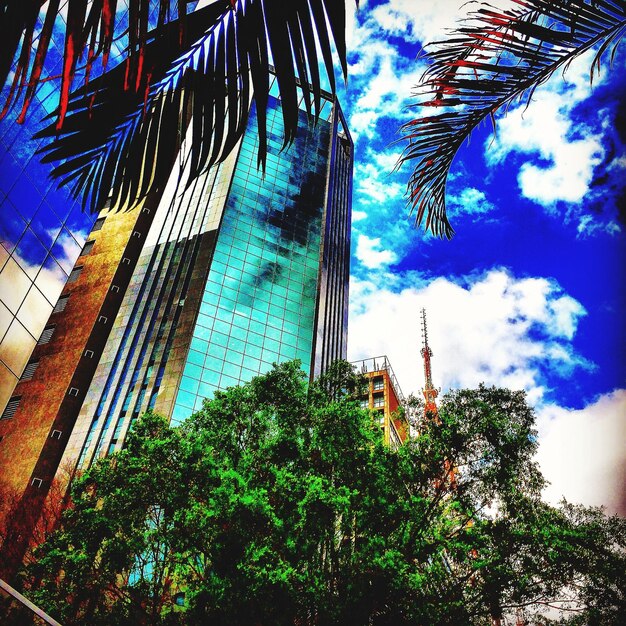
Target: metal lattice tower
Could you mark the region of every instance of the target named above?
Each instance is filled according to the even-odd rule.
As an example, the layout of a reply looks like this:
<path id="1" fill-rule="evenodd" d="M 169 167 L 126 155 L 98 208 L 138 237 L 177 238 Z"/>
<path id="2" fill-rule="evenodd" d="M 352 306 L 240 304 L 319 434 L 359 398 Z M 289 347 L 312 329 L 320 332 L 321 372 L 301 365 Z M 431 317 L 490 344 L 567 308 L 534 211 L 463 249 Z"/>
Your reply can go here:
<path id="1" fill-rule="evenodd" d="M 438 395 L 438 390 L 434 387 L 432 379 L 432 373 L 431 360 L 433 353 L 428 343 L 428 334 L 426 318 L 426 310 L 422 307 L 421 312 L 422 347 L 420 352 L 423 358 L 424 365 L 425 385 L 423 392 L 425 403 L 425 419 L 437 418 L 437 407 L 435 401 Z"/>

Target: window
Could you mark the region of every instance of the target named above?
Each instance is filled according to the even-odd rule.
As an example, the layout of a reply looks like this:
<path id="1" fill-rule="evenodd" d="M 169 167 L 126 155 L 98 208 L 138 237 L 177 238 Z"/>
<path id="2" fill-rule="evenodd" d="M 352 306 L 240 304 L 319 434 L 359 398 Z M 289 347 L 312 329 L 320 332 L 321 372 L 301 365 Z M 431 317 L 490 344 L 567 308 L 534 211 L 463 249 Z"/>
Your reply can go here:
<path id="1" fill-rule="evenodd" d="M 31 484 L 33 486 L 40 489 L 43 483 L 42 479 L 36 477 L 32 479 Z"/>
<path id="2" fill-rule="evenodd" d="M 131 261 L 130 260 L 128 257 L 123 257 L 122 262 L 122 264 L 130 264 Z"/>
<path id="3" fill-rule="evenodd" d="M 368 398 L 364 398 L 360 400 L 360 408 L 363 409 L 368 409 L 369 407 L 369 400 Z"/>
<path id="4" fill-rule="evenodd" d="M 104 222 L 106 218 L 104 217 L 99 217 L 95 222 L 92 228 L 92 232 L 99 231 L 103 226 Z"/>
<path id="5" fill-rule="evenodd" d="M 24 381 L 31 380 L 39 364 L 39 359 L 34 361 L 30 361 L 26 366 L 19 381 Z"/>
<path id="6" fill-rule="evenodd" d="M 95 240 L 90 240 L 85 243 L 81 252 L 79 256 L 83 256 L 88 255 L 91 251 L 95 243 Z"/>
<path id="7" fill-rule="evenodd" d="M 1 420 L 7 419 L 11 419 L 14 415 L 19 405 L 22 396 L 17 396 L 10 399 L 5 408 L 0 419 Z"/>
<path id="8" fill-rule="evenodd" d="M 69 295 L 64 295 L 66 296 L 61 296 L 55 305 L 52 312 L 53 314 L 56 313 L 62 312 L 65 310 L 67 303 L 69 299 Z"/>
<path id="9" fill-rule="evenodd" d="M 142 213 L 150 214 L 150 209 L 146 207 L 145 206 L 142 210 Z"/>
<path id="10" fill-rule="evenodd" d="M 68 390 L 68 395 L 73 396 L 78 396 L 79 394 L 79 389 L 74 387 L 70 387 L 69 392 Z"/>
<path id="11" fill-rule="evenodd" d="M 384 388 L 384 380 L 382 376 L 373 379 L 373 389 L 376 390 L 383 390 Z"/>
<path id="12" fill-rule="evenodd" d="M 55 429 L 53 429 L 50 435 L 51 438 L 59 440 L 61 439 L 62 431 Z"/>
<path id="13" fill-rule="evenodd" d="M 81 266 L 79 267 L 75 267 L 71 272 L 68 278 L 67 283 L 71 283 L 76 281 L 80 275 L 82 271 L 83 267 Z"/>
<path id="14" fill-rule="evenodd" d="M 38 341 L 38 345 L 48 344 L 51 339 L 55 329 L 55 325 L 51 325 L 45 327 Z"/>
<path id="15" fill-rule="evenodd" d="M 137 231 L 134 231 L 133 233 L 133 237 L 141 238 L 139 237 L 141 237 L 141 233 Z"/>
<path id="16" fill-rule="evenodd" d="M 114 293 L 118 293 L 120 289 L 119 290 L 119 286 L 115 285 L 112 285 L 110 290 Z"/>
<path id="17" fill-rule="evenodd" d="M 86 358 L 90 358 L 90 359 L 94 357 L 94 351 L 89 349 L 87 349 L 86 351 L 85 349 L 84 355 Z"/>
<path id="18" fill-rule="evenodd" d="M 373 400 L 373 405 L 375 408 L 384 407 L 384 394 L 375 394 Z"/>
<path id="19" fill-rule="evenodd" d="M 108 318 L 104 316 L 99 316 L 98 321 L 100 323 L 105 324 L 108 322 Z"/>

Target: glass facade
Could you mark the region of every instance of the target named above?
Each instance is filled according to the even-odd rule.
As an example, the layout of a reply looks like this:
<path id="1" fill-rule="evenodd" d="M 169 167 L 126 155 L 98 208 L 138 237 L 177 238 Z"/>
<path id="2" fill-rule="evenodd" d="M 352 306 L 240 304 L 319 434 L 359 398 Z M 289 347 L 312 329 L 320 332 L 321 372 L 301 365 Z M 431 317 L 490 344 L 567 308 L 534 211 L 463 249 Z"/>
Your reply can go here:
<path id="1" fill-rule="evenodd" d="M 178 190 L 179 171 L 174 171 L 156 213 L 140 257 L 69 441 L 65 457 L 83 467 L 92 459 L 120 448 L 134 419 L 150 408 L 179 422 L 196 410 L 215 390 L 244 382 L 271 368 L 272 363 L 298 358 L 309 374 L 318 375 L 333 359 L 346 357 L 352 147 L 338 104 L 327 101 L 326 118 L 311 124 L 301 111 L 297 138 L 291 147 L 282 149 L 282 116 L 279 100 L 271 97 L 268 113 L 268 153 L 265 175 L 257 169 L 257 134 L 254 110 L 250 117 L 248 130 L 229 159 L 202 175 L 185 191 Z M 177 167 L 185 167 L 184 156 Z"/>
<path id="2" fill-rule="evenodd" d="M 281 138 L 282 116 L 278 103 L 274 102 L 268 113 L 268 153 L 265 176 L 257 169 L 256 160 L 258 141 L 255 130 L 256 120 L 250 119 L 251 129 L 243 138 L 214 253 L 173 414 L 175 420 L 186 417 L 217 389 L 235 385 L 271 368 L 272 363 L 297 358 L 301 360 L 305 370 L 310 371 L 319 274 L 322 219 L 324 213 L 330 139 L 330 122 L 322 120 L 314 127 L 308 126 L 305 113 L 301 112 L 300 131 L 293 147 L 283 151 Z"/>
<path id="3" fill-rule="evenodd" d="M 19 126 L 11 116 L 0 121 L 0 412 L 7 403 L 83 246 L 95 217 L 83 213 L 79 204 L 71 199 L 65 189 L 58 190 L 50 178 L 50 166 L 41 163 L 35 153 L 41 142 L 30 139 L 32 134 L 44 125 L 40 120 L 52 111 L 56 101 L 50 89 L 45 87 L 35 96 L 25 124 Z M 51 54 L 60 57 L 59 53 L 53 44 Z"/>
<path id="4" fill-rule="evenodd" d="M 58 189 L 50 176 L 52 165 L 42 163 L 36 152 L 47 140 L 32 140 L 33 135 L 51 123 L 47 116 L 54 113 L 57 107 L 65 37 L 66 10 L 60 10 L 55 22 L 40 84 L 34 96 L 23 124 L 16 123 L 21 107 L 19 100 L 0 124 L 0 413 L 7 403 L 57 299 L 61 292 L 90 231 L 96 216 L 83 213 L 79 201 L 73 200 L 65 188 Z M 126 0 L 118 0 L 116 17 L 119 36 L 112 45 L 108 66 L 114 68 L 128 44 L 128 4 Z M 151 2 L 148 9 L 151 28 L 157 24 L 160 2 Z M 0 93 L 0 101 L 3 107 L 12 88 L 11 77 Z M 75 86 L 80 86 L 85 66 L 79 63 L 76 72 Z M 97 62 L 91 69 L 92 80 L 103 70 Z M 198 3 L 194 0 L 186 5 L 187 12 L 192 12 Z M 38 30 L 43 27 L 44 10 L 38 16 Z M 172 17 L 176 17 L 176 9 L 173 3 Z M 35 56 L 34 47 L 31 62 Z"/>

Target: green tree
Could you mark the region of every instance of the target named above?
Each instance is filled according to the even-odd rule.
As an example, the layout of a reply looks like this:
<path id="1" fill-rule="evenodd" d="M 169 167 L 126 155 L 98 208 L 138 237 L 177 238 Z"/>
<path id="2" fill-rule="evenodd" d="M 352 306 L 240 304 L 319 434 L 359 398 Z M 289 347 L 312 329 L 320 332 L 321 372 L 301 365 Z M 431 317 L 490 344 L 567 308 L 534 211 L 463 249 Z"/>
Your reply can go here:
<path id="1" fill-rule="evenodd" d="M 124 451 L 99 461 L 73 487 L 73 506 L 25 574 L 26 594 L 65 624 L 400 624 L 433 625 L 484 624 L 521 608 L 528 614 L 552 606 L 571 609 L 572 623 L 617 624 L 626 606 L 625 520 L 605 517 L 601 511 L 568 505 L 556 509 L 540 501 L 543 480 L 532 458 L 537 447 L 533 413 L 521 392 L 482 387 L 448 394 L 442 401 L 438 420 L 421 423 L 420 434 L 395 452 L 383 446 L 378 425 L 354 398 L 361 382 L 347 363 L 339 364 L 310 386 L 297 362 L 284 364 L 240 387 L 219 392 L 183 425 L 173 429 L 155 415 L 147 414 L 136 425 Z M 184 596 L 183 607 L 174 601 Z"/>

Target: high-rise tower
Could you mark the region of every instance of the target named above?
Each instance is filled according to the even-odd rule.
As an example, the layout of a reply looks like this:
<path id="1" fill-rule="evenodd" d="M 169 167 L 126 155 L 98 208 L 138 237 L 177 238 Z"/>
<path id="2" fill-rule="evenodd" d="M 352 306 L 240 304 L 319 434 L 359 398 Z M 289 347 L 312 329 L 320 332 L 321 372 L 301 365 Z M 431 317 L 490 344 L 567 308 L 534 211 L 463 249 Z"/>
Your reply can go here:
<path id="1" fill-rule="evenodd" d="M 282 149 L 280 100 L 270 96 L 268 111 L 268 151 L 265 175 L 256 168 L 257 139 L 254 109 L 240 144 L 224 162 L 201 175 L 184 190 L 177 185 L 189 155 L 184 148 L 161 197 L 149 197 L 134 210 L 126 213 L 104 212 L 97 221 L 29 361 L 29 377 L 18 384 L 10 400 L 11 416 L 0 421 L 0 477 L 23 496 L 26 506 L 37 508 L 59 469 L 85 468 L 96 457 L 121 449 L 131 423 L 148 408 L 178 421 L 184 419 L 217 389 L 244 382 L 281 361 L 298 358 L 311 376 L 321 373 L 334 359 L 346 357 L 352 167 L 353 147 L 339 104 L 326 93 L 322 115 L 314 124 L 301 110 L 298 134 L 292 147 Z"/>

